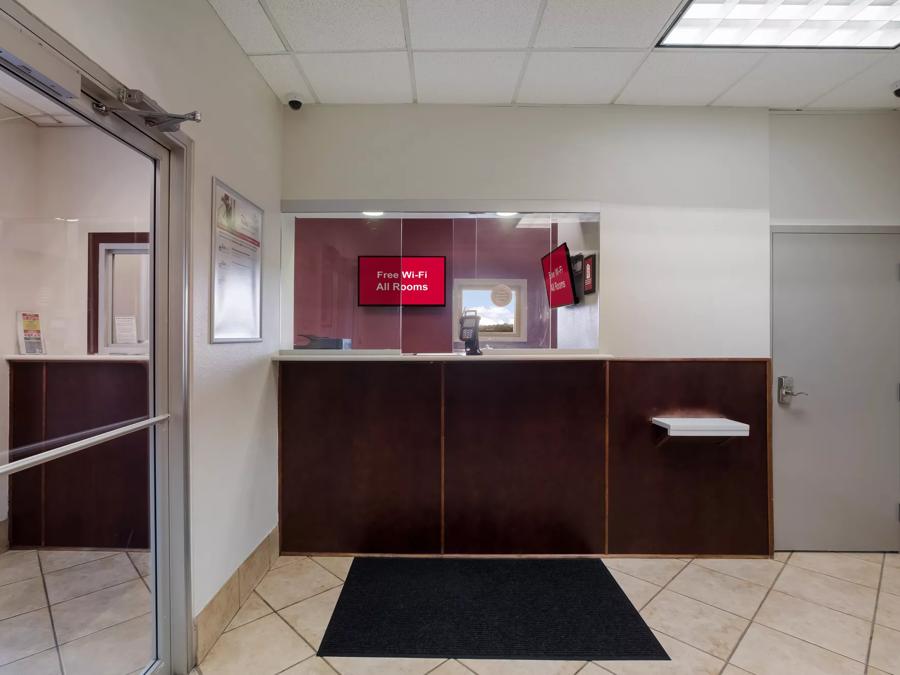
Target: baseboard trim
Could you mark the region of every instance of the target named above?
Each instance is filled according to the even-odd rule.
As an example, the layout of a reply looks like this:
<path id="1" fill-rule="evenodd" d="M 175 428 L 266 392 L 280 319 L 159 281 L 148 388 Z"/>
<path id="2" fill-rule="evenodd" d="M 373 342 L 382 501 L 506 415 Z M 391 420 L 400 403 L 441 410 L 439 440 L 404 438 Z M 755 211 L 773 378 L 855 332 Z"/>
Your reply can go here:
<path id="1" fill-rule="evenodd" d="M 243 603 L 269 570 L 279 554 L 278 528 L 276 526 L 260 543 L 238 568 L 194 619 L 194 664 L 200 663 L 230 623 Z"/>
<path id="2" fill-rule="evenodd" d="M 0 521 L 0 554 L 8 550 L 9 550 L 9 519 L 4 520 Z"/>

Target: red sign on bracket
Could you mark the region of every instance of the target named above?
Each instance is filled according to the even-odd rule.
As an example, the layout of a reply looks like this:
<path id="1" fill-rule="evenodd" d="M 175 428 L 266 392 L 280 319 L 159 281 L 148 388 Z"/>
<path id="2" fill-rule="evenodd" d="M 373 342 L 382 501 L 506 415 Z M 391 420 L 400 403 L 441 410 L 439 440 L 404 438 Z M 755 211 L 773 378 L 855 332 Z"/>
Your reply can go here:
<path id="1" fill-rule="evenodd" d="M 445 306 L 446 270 L 446 256 L 358 256 L 358 306 Z"/>
<path id="2" fill-rule="evenodd" d="M 563 243 L 542 258 L 543 273 L 550 307 L 555 308 L 575 304 L 577 300 L 574 285 L 574 278 L 567 244 Z"/>

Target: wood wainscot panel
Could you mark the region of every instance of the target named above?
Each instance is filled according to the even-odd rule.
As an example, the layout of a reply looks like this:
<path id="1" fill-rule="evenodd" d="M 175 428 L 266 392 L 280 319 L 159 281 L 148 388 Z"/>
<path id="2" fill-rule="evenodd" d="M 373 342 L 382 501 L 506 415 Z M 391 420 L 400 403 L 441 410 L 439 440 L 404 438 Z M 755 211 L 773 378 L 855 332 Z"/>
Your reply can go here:
<path id="1" fill-rule="evenodd" d="M 680 360 L 676 361 L 614 361 L 609 364 L 608 513 L 608 548 L 610 553 L 649 554 L 770 555 L 769 442 L 769 362 L 765 360 Z M 750 424 L 750 437 L 729 439 L 665 438 L 664 432 L 650 423 L 653 416 L 720 416 Z"/>
<path id="2" fill-rule="evenodd" d="M 361 553 L 436 553 L 440 551 L 441 447 L 441 364 L 431 363 L 349 362 L 281 363 L 279 371 L 280 483 L 280 530 L 282 552 Z"/>
<path id="3" fill-rule="evenodd" d="M 605 361 L 520 362 L 500 363 L 448 363 L 445 367 L 445 549 L 446 553 L 490 554 L 589 554 L 604 552 L 604 431 Z"/>

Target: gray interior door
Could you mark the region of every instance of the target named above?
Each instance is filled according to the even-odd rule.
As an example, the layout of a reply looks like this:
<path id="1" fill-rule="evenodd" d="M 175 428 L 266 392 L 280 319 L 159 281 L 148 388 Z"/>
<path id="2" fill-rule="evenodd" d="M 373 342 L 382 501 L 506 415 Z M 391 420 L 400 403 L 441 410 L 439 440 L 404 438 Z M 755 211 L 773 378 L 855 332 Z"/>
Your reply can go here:
<path id="1" fill-rule="evenodd" d="M 776 392 L 773 396 L 773 470 L 776 549 L 811 550 L 897 550 L 900 543 L 898 507 L 900 500 L 900 234 L 868 234 L 776 233 L 773 237 L 773 355 Z M 793 376 L 795 392 L 806 392 L 777 402 L 777 376 Z"/>

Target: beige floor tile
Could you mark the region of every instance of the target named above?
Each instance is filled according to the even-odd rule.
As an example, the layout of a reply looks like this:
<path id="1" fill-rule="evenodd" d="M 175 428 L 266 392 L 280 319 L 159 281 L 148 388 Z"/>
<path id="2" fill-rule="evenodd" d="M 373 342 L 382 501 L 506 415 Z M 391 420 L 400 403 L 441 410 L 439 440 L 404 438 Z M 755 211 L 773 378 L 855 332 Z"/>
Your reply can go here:
<path id="1" fill-rule="evenodd" d="M 775 629 L 858 661 L 865 662 L 871 625 L 868 621 L 775 591 L 767 597 L 754 621 L 769 627 Z"/>
<path id="2" fill-rule="evenodd" d="M 313 597 L 282 609 L 278 611 L 284 619 L 308 642 L 316 649 L 318 649 L 341 592 L 341 587 L 336 587 Z"/>
<path id="3" fill-rule="evenodd" d="M 642 610 L 641 615 L 650 627 L 717 657 L 724 660 L 728 657 L 749 622 L 737 616 L 664 589 Z"/>
<path id="4" fill-rule="evenodd" d="M 43 608 L 38 610 L 11 618 L 0 622 L 0 665 L 9 663 L 46 650 L 54 647 L 54 638 L 48 609 Z"/>
<path id="5" fill-rule="evenodd" d="M 885 672 L 874 668 L 872 667 L 868 667 L 866 671 L 866 675 L 892 675 L 890 674 Z"/>
<path id="6" fill-rule="evenodd" d="M 851 556 L 870 562 L 880 565 L 883 561 L 884 555 L 883 553 L 875 552 L 849 552 L 845 554 Z"/>
<path id="7" fill-rule="evenodd" d="M 130 673 L 147 665 L 151 659 L 151 647 L 153 636 L 153 618 L 148 614 L 105 629 L 61 646 L 60 651 L 66 675 L 120 675 L 124 673 Z"/>
<path id="8" fill-rule="evenodd" d="M 290 668 L 282 672 L 281 675 L 337 675 L 335 670 L 323 659 L 315 656 L 313 656 Z"/>
<path id="9" fill-rule="evenodd" d="M 581 661 L 524 660 L 490 660 L 475 659 L 471 660 L 459 660 L 464 666 L 478 675 L 573 675 L 585 666 L 585 662 Z"/>
<path id="10" fill-rule="evenodd" d="M 758 624 L 753 623 L 738 646 L 731 660 L 734 665 L 757 675 L 863 675 L 865 665 L 857 662 L 809 643 Z"/>
<path id="11" fill-rule="evenodd" d="M 728 664 L 723 671 L 721 675 L 752 675 L 746 671 L 737 667 L 732 664 Z"/>
<path id="12" fill-rule="evenodd" d="M 47 605 L 42 578 L 34 578 L 5 585 L 0 587 L 0 620 L 5 619 L 21 614 L 36 610 Z"/>
<path id="13" fill-rule="evenodd" d="M 885 566 L 883 570 L 883 574 L 881 582 L 881 591 L 891 593 L 896 595 L 900 595 L 900 567 L 891 567 Z"/>
<path id="14" fill-rule="evenodd" d="M 440 666 L 428 674 L 430 675 L 472 675 L 473 672 L 457 661 L 452 659 L 445 662 Z"/>
<path id="15" fill-rule="evenodd" d="M 125 553 L 119 553 L 113 556 L 71 567 L 45 575 L 48 596 L 52 605 L 105 588 L 138 578 L 138 574 Z"/>
<path id="16" fill-rule="evenodd" d="M 653 632 L 669 656 L 672 661 L 602 661 L 596 663 L 608 671 L 620 675 L 717 675 L 723 667 L 724 662 L 706 653 L 658 632 Z"/>
<path id="17" fill-rule="evenodd" d="M 879 596 L 875 622 L 896 630 L 900 630 L 900 596 L 889 593 L 881 592 Z"/>
<path id="18" fill-rule="evenodd" d="M 353 561 L 353 557 L 347 556 L 321 557 L 312 557 L 313 560 L 324 567 L 330 572 L 342 580 L 346 580 L 347 574 Z"/>
<path id="19" fill-rule="evenodd" d="M 273 562 L 270 569 L 274 570 L 289 564 L 297 563 L 307 558 L 304 556 L 278 556 Z"/>
<path id="20" fill-rule="evenodd" d="M 774 561 L 783 563 L 788 561 L 791 555 L 791 551 L 776 551 L 773 556 Z"/>
<path id="21" fill-rule="evenodd" d="M 873 616 L 874 612 L 876 594 L 875 590 L 861 585 L 813 572 L 788 564 L 780 575 L 773 588 L 784 593 L 868 620 Z"/>
<path id="22" fill-rule="evenodd" d="M 57 649 L 53 648 L 29 657 L 16 661 L 5 666 L 0 666 L 0 675 L 60 675 L 60 664 Z"/>
<path id="23" fill-rule="evenodd" d="M 142 551 L 130 551 L 128 554 L 137 569 L 140 576 L 145 577 L 150 576 L 152 572 L 151 557 L 150 552 Z"/>
<path id="24" fill-rule="evenodd" d="M 225 630 L 231 630 L 272 613 L 272 610 L 254 591 L 241 607 Z"/>
<path id="25" fill-rule="evenodd" d="M 267 574 L 256 588 L 256 592 L 270 605 L 277 610 L 300 601 L 323 591 L 341 584 L 340 580 L 320 566 L 308 559 L 304 558 L 296 563 L 290 564 L 271 571 Z"/>
<path id="26" fill-rule="evenodd" d="M 691 564 L 669 584 L 668 589 L 714 606 L 750 620 L 765 596 L 768 588 L 697 565 L 696 561 Z"/>
<path id="27" fill-rule="evenodd" d="M 884 563 L 886 567 L 893 567 L 900 568 L 900 553 L 889 553 L 885 555 Z"/>
<path id="28" fill-rule="evenodd" d="M 731 559 L 697 558 L 693 564 L 700 566 L 750 582 L 767 587 L 771 586 L 784 564 L 774 560 L 766 559 Z"/>
<path id="29" fill-rule="evenodd" d="M 42 569 L 45 574 L 81 564 L 113 556 L 118 551 L 100 550 L 41 550 L 39 553 Z"/>
<path id="30" fill-rule="evenodd" d="M 141 580 L 136 579 L 129 582 L 95 592 L 52 606 L 51 610 L 59 644 L 63 644 L 135 618 L 145 615 L 151 611 L 151 596 Z"/>
<path id="31" fill-rule="evenodd" d="M 277 615 L 273 614 L 225 633 L 218 640 L 199 667 L 204 675 L 273 675 L 314 655 L 313 650 Z"/>
<path id="32" fill-rule="evenodd" d="M 337 657 L 327 657 L 326 661 L 342 675 L 424 675 L 442 663 L 445 659 L 427 659 L 363 658 Z M 208 674 L 203 675 L 217 675 L 213 673 Z"/>
<path id="33" fill-rule="evenodd" d="M 868 663 L 873 667 L 895 675 L 900 675 L 900 632 L 880 625 L 875 625 L 872 636 L 871 651 Z"/>
<path id="34" fill-rule="evenodd" d="M 614 569 L 610 569 L 609 571 L 636 609 L 640 610 L 651 600 L 653 596 L 661 590 L 660 586 L 647 582 Z"/>
<path id="35" fill-rule="evenodd" d="M 8 551 L 0 555 L 0 585 L 3 585 L 32 578 L 39 577 L 41 573 L 36 551 Z"/>
<path id="36" fill-rule="evenodd" d="M 660 586 L 664 586 L 685 567 L 687 561 L 671 558 L 604 558 L 603 562 L 608 568 L 618 570 L 630 575 Z"/>
<path id="37" fill-rule="evenodd" d="M 873 588 L 877 588 L 882 564 L 870 562 L 846 553 L 821 553 L 795 552 L 787 564 L 856 583 Z"/>

